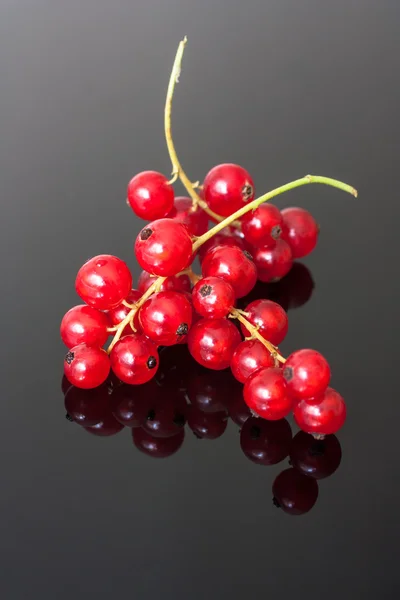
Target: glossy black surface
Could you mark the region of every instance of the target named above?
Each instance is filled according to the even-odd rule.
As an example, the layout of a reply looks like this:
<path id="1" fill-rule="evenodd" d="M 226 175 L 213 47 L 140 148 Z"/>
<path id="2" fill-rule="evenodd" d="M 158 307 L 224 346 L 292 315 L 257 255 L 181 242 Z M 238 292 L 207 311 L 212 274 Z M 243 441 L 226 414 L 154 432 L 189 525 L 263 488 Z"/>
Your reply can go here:
<path id="1" fill-rule="evenodd" d="M 243 597 L 353 599 L 397 598 L 399 594 L 399 416 L 398 369 L 399 300 L 398 267 L 399 192 L 398 188 L 400 5 L 397 1 L 231 0 L 129 0 L 72 2 L 4 0 L 0 2 L 0 235 L 2 343 L 1 348 L 1 392 L 0 591 L 5 600 L 109 598 L 164 599 L 239 599 Z M 197 440 L 188 427 L 182 447 L 170 458 L 156 461 L 135 449 L 128 428 L 111 438 L 95 437 L 66 419 L 60 383 L 64 349 L 57 332 L 62 315 L 75 303 L 74 278 L 83 261 L 96 254 L 112 253 L 126 260 L 137 278 L 132 242 L 142 225 L 125 205 L 126 182 L 143 169 L 171 171 L 163 137 L 163 98 L 178 41 L 187 33 L 189 40 L 173 110 L 173 129 L 179 156 L 192 179 L 202 178 L 212 165 L 229 160 L 249 168 L 259 193 L 311 172 L 338 178 L 359 188 L 359 199 L 322 186 L 308 186 L 281 197 L 277 206 L 300 205 L 309 208 L 322 226 L 318 249 L 305 261 L 316 285 L 307 304 L 289 311 L 290 329 L 282 351 L 312 346 L 328 357 L 333 370 L 332 382 L 348 402 L 348 421 L 339 435 L 343 461 L 333 476 L 319 481 L 319 498 L 310 513 L 295 518 L 273 506 L 271 487 L 276 476 L 288 466 L 288 459 L 271 467 L 254 464 L 241 452 L 238 425 L 229 420 L 225 433 L 216 440 Z M 179 372 L 168 374 L 175 386 Z"/>

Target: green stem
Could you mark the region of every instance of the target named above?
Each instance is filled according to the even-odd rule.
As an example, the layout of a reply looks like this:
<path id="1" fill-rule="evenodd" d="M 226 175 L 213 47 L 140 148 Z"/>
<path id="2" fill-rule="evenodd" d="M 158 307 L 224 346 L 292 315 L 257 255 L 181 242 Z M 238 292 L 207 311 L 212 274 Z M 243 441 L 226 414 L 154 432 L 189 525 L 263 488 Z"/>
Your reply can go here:
<path id="1" fill-rule="evenodd" d="M 342 190 L 356 197 L 358 194 L 356 189 L 349 185 L 337 180 L 330 178 L 321 176 L 307 175 L 305 177 L 295 180 L 277 188 L 267 193 L 247 204 L 205 233 L 196 240 L 193 246 L 194 252 L 203 244 L 217 233 L 230 224 L 244 215 L 251 210 L 255 210 L 263 203 L 281 194 L 294 188 L 313 183 L 325 184 Z"/>

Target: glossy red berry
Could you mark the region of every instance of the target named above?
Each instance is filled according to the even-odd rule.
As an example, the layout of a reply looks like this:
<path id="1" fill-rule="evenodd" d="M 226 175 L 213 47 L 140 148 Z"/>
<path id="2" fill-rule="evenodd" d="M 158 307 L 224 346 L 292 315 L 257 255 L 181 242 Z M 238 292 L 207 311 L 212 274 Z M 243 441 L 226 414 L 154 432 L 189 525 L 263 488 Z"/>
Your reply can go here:
<path id="1" fill-rule="evenodd" d="M 84 343 L 90 346 L 103 346 L 109 335 L 107 331 L 109 324 L 106 314 L 98 310 L 86 305 L 79 305 L 70 309 L 64 316 L 61 323 L 60 332 L 62 340 L 68 348 Z"/>
<path id="2" fill-rule="evenodd" d="M 221 370 L 229 367 L 234 350 L 241 341 L 240 335 L 238 330 L 232 322 L 227 319 L 200 319 L 190 330 L 188 336 L 188 347 L 191 354 L 200 364 L 208 368 L 216 370 Z"/>
<path id="3" fill-rule="evenodd" d="M 205 413 L 195 406 L 191 406 L 188 413 L 188 425 L 198 439 L 216 439 L 222 436 L 227 427 L 228 415 L 226 410 L 218 412 L 209 413 Z"/>
<path id="4" fill-rule="evenodd" d="M 174 201 L 174 192 L 166 177 L 162 174 L 154 171 L 145 171 L 134 176 L 128 184 L 127 197 L 128 202 L 135 214 L 141 218 L 150 221 L 165 217 L 171 211 Z"/>
<path id="5" fill-rule="evenodd" d="M 294 418 L 299 427 L 305 432 L 320 435 L 326 435 L 336 433 L 343 425 L 346 419 L 346 405 L 341 395 L 334 389 L 328 387 L 324 393 L 318 397 L 310 399 L 304 399 L 297 403 L 294 409 Z"/>
<path id="6" fill-rule="evenodd" d="M 185 274 L 178 275 L 169 277 L 168 276 L 165 280 L 160 286 L 159 291 L 168 291 L 191 292 L 191 283 L 189 277 Z M 155 277 L 146 271 L 142 271 L 139 277 L 138 282 L 138 290 L 142 296 L 147 290 L 155 281 Z"/>
<path id="7" fill-rule="evenodd" d="M 65 356 L 64 363 L 64 373 L 69 381 L 75 386 L 84 389 L 89 389 L 94 388 L 102 384 L 107 379 L 110 369 L 110 362 L 107 353 L 99 347 L 89 346 L 85 344 L 80 344 L 70 349 Z"/>
<path id="8" fill-rule="evenodd" d="M 335 435 L 329 435 L 321 440 L 316 440 L 313 436 L 300 430 L 293 439 L 290 452 L 290 458 L 292 466 L 304 474 L 315 479 L 322 479 L 331 476 L 338 468 L 340 464 L 342 455 L 340 443 Z"/>
<path id="9" fill-rule="evenodd" d="M 151 403 L 160 393 L 160 388 L 156 383 L 154 379 L 140 386 L 134 386 L 122 384 L 116 388 L 112 395 L 112 412 L 115 418 L 123 425 L 131 428 L 140 427 L 146 418 Z"/>
<path id="10" fill-rule="evenodd" d="M 276 421 L 269 421 L 251 416 L 243 425 L 240 436 L 240 442 L 241 448 L 246 457 L 256 464 L 270 466 L 278 463 L 288 456 L 292 439 L 292 433 L 291 428 L 287 420 L 283 419 Z"/>
<path id="11" fill-rule="evenodd" d="M 282 375 L 281 369 L 275 368 L 263 368 L 252 374 L 247 380 L 244 387 L 244 398 L 246 403 L 253 412 L 262 417 L 268 420 L 278 420 L 283 418 L 288 415 L 292 407 L 292 400 L 288 394 L 286 383 Z"/>
<path id="12" fill-rule="evenodd" d="M 111 367 L 116 376 L 123 382 L 136 385 L 145 383 L 154 377 L 158 369 L 159 359 L 157 348 L 155 344 L 143 335 L 137 334 L 127 335 L 116 343 L 110 354 Z"/>
<path id="13" fill-rule="evenodd" d="M 329 365 L 325 358 L 315 350 L 307 349 L 302 349 L 291 354 L 288 358 L 284 366 L 283 375 L 287 383 L 289 393 L 296 399 L 304 399 L 313 398 L 321 395 L 326 389 L 330 381 L 331 373 Z"/>
<path id="14" fill-rule="evenodd" d="M 102 420 L 109 411 L 110 401 L 107 384 L 105 384 L 93 389 L 80 389 L 75 386 L 71 386 L 68 390 L 65 396 L 64 402 L 67 413 L 70 418 L 77 423 L 85 427 L 94 425 Z"/>
<path id="15" fill-rule="evenodd" d="M 318 225 L 312 215 L 307 211 L 301 208 L 295 207 L 291 207 L 281 211 L 283 222 L 283 228 L 282 237 L 291 247 L 293 258 L 300 258 L 310 254 L 317 244 L 319 230 Z"/>
<path id="16" fill-rule="evenodd" d="M 193 211 L 193 203 L 190 197 L 176 197 L 174 201 L 174 207 L 171 215 L 167 215 L 176 221 L 185 224 L 192 236 L 202 236 L 208 229 L 208 225 L 209 217 L 199 206 Z"/>
<path id="17" fill-rule="evenodd" d="M 239 248 L 243 250 L 248 250 L 248 245 L 244 243 L 243 239 L 228 228 L 226 228 L 216 234 L 208 240 L 199 248 L 198 252 L 200 263 L 209 251 L 219 246 L 234 246 Z"/>
<path id="18" fill-rule="evenodd" d="M 238 345 L 232 357 L 231 366 L 232 373 L 237 380 L 242 383 L 245 383 L 249 376 L 261 368 L 275 366 L 275 361 L 271 354 L 263 344 L 257 340 L 245 340 Z"/>
<path id="19" fill-rule="evenodd" d="M 109 413 L 99 422 L 92 426 L 83 427 L 87 432 L 100 437 L 108 437 L 117 434 L 124 429 L 124 425 L 117 421 L 113 415 Z"/>
<path id="20" fill-rule="evenodd" d="M 264 339 L 268 340 L 274 345 L 278 345 L 285 339 L 288 329 L 288 318 L 286 313 L 280 305 L 270 300 L 260 299 L 252 302 L 245 308 L 246 318 L 251 324 L 258 327 L 258 331 Z M 242 331 L 245 337 L 250 336 L 250 333 L 243 324 Z"/>
<path id="21" fill-rule="evenodd" d="M 166 458 L 174 454 L 179 450 L 183 443 L 185 435 L 185 431 L 183 427 L 175 436 L 164 438 L 157 438 L 140 428 L 136 428 L 132 430 L 133 442 L 137 449 L 149 456 L 155 458 Z"/>
<path id="22" fill-rule="evenodd" d="M 261 247 L 253 250 L 253 259 L 257 269 L 258 275 L 258 279 L 263 282 L 271 282 L 278 281 L 288 273 L 292 267 L 293 261 L 291 248 L 283 239 L 279 238 L 273 248 L 267 247 Z"/>
<path id="23" fill-rule="evenodd" d="M 188 410 L 188 406 L 184 398 L 183 394 L 179 394 L 176 389 L 170 389 L 170 394 L 165 397 L 165 393 L 154 398 L 150 401 L 146 416 L 142 423 L 142 427 L 146 432 L 155 437 L 160 437 L 164 438 L 174 436 L 185 427 Z"/>
<path id="24" fill-rule="evenodd" d="M 254 198 L 254 184 L 248 172 L 243 168 L 235 164 L 227 163 L 216 166 L 209 171 L 204 180 L 203 187 L 204 198 L 211 210 L 222 216 L 228 216 L 242 207 Z"/>
<path id="25" fill-rule="evenodd" d="M 202 273 L 204 277 L 218 277 L 230 283 L 234 290 L 236 298 L 240 298 L 248 294 L 254 286 L 257 280 L 257 270 L 253 261 L 251 255 L 235 246 L 218 246 L 208 252 L 204 258 L 202 264 Z"/>
<path id="26" fill-rule="evenodd" d="M 226 316 L 234 306 L 235 302 L 235 293 L 233 287 L 226 281 L 218 277 L 204 277 L 197 282 L 192 291 L 193 305 L 195 311 L 203 317 L 216 318 L 222 318 Z"/>
<path id="27" fill-rule="evenodd" d="M 178 292 L 171 291 L 155 293 L 144 303 L 139 312 L 139 320 L 145 335 L 159 345 L 168 346 L 178 343 L 183 336 L 187 335 L 192 323 L 192 307 L 186 296 Z"/>
<path id="28" fill-rule="evenodd" d="M 125 262 L 114 256 L 110 255 L 98 255 L 85 263 L 79 270 L 76 278 L 75 287 L 78 294 L 87 304 L 100 310 L 107 310 L 117 306 L 127 297 L 132 287 L 132 276 Z"/>
<path id="29" fill-rule="evenodd" d="M 116 307 L 108 311 L 108 316 L 112 326 L 119 325 L 127 316 L 131 310 L 130 308 L 121 303 Z M 125 327 L 121 337 L 132 334 L 136 332 L 141 332 L 141 328 L 140 324 L 138 320 L 138 314 L 136 314 L 133 320 L 133 324 L 136 331 L 133 330 L 129 323 Z M 142 294 L 137 290 L 131 290 L 131 291 L 125 300 L 129 303 L 132 304 L 138 301 Z"/>
<path id="30" fill-rule="evenodd" d="M 135 255 L 141 267 L 148 272 L 158 276 L 173 276 L 186 268 L 190 264 L 192 257 L 192 242 L 190 234 L 186 226 L 170 219 L 160 219 L 150 223 L 144 228 L 140 232 L 136 239 L 135 246 Z"/>
<path id="31" fill-rule="evenodd" d="M 273 503 L 280 508 L 286 513 L 293 515 L 300 515 L 306 513 L 312 509 L 316 502 L 318 497 L 318 485 L 316 480 L 306 476 L 291 467 L 280 473 L 275 480 L 272 487 L 273 496 Z"/>
<path id="32" fill-rule="evenodd" d="M 260 206 L 255 211 L 250 211 L 243 216 L 241 220 L 241 225 L 242 231 L 247 242 L 254 247 L 274 247 L 278 238 L 282 235 L 282 216 L 280 210 L 272 204 L 267 203 Z"/>

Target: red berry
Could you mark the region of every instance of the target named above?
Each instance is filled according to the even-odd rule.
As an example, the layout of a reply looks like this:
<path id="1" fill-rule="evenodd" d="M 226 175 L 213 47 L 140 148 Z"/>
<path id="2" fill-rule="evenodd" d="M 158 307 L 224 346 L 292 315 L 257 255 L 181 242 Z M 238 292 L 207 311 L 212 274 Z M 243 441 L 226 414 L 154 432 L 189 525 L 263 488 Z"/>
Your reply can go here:
<path id="1" fill-rule="evenodd" d="M 120 385 L 112 394 L 112 411 L 115 418 L 125 426 L 133 428 L 141 426 L 145 419 L 149 409 L 150 404 L 154 398 L 160 393 L 160 389 L 153 378 L 151 381 L 140 386 L 133 386 L 125 384 Z"/>
<path id="2" fill-rule="evenodd" d="M 228 216 L 242 207 L 254 198 L 254 184 L 248 172 L 243 168 L 235 164 L 226 163 L 216 166 L 209 171 L 204 180 L 203 189 L 204 197 L 210 209 L 222 216 Z"/>
<path id="3" fill-rule="evenodd" d="M 188 415 L 188 425 L 196 437 L 202 439 L 216 439 L 223 435 L 227 427 L 228 415 L 226 410 L 224 411 L 209 413 L 205 413 L 195 406 L 191 406 Z"/>
<path id="4" fill-rule="evenodd" d="M 143 453 L 154 458 L 166 458 L 172 455 L 178 451 L 182 445 L 185 437 L 185 432 L 183 428 L 175 436 L 164 438 L 157 438 L 152 436 L 141 428 L 136 428 L 132 430 L 133 444 Z"/>
<path id="5" fill-rule="evenodd" d="M 244 424 L 240 436 L 240 443 L 243 453 L 254 463 L 267 466 L 276 464 L 280 462 L 289 454 L 292 437 L 291 427 L 286 419 L 282 419 L 277 421 L 269 421 L 251 416 Z"/>
<path id="6" fill-rule="evenodd" d="M 171 211 L 174 201 L 174 192 L 166 177 L 162 174 L 154 171 L 144 171 L 132 178 L 128 185 L 127 196 L 129 204 L 137 216 L 143 219 L 150 221 L 165 217 Z"/>
<path id="7" fill-rule="evenodd" d="M 257 278 L 257 270 L 251 256 L 245 251 L 240 250 L 237 246 L 218 246 L 208 252 L 204 258 L 202 264 L 202 273 L 204 277 L 218 277 L 230 283 L 234 290 L 236 298 L 242 297 L 248 294 L 255 285 Z"/>
<path id="8" fill-rule="evenodd" d="M 288 358 L 284 366 L 283 373 L 287 383 L 289 393 L 296 399 L 305 399 L 317 397 L 325 391 L 330 381 L 331 373 L 329 365 L 325 358 L 315 350 L 307 349 L 302 349 L 291 354 Z"/>
<path id="9" fill-rule="evenodd" d="M 335 435 L 329 435 L 321 440 L 317 440 L 312 436 L 300 430 L 293 439 L 290 452 L 290 458 L 292 466 L 304 474 L 315 479 L 322 479 L 331 476 L 338 468 L 340 464 L 342 455 L 340 443 Z"/>
<path id="10" fill-rule="evenodd" d="M 280 305 L 272 301 L 263 299 L 259 299 L 254 301 L 247 306 L 245 310 L 247 314 L 246 319 L 253 325 L 258 327 L 258 331 L 264 339 L 268 340 L 274 345 L 278 345 L 285 339 L 288 329 L 288 318 L 286 313 Z M 244 336 L 250 336 L 250 333 L 243 324 L 241 327 Z"/>
<path id="11" fill-rule="evenodd" d="M 191 285 L 190 278 L 185 274 L 175 276 L 167 277 L 160 287 L 159 291 L 177 291 L 182 292 L 186 291 L 189 292 L 191 291 Z M 151 274 L 146 271 L 142 271 L 139 277 L 138 282 L 138 290 L 142 296 L 147 290 L 155 281 L 155 277 L 151 276 Z"/>
<path id="12" fill-rule="evenodd" d="M 127 316 L 131 310 L 130 308 L 121 303 L 114 308 L 109 310 L 108 313 L 109 318 L 112 325 L 113 326 L 119 325 Z M 129 303 L 132 304 L 138 301 L 142 294 L 137 290 L 131 290 L 131 291 L 125 300 Z M 134 317 L 133 322 L 135 328 L 137 332 L 141 333 L 141 327 L 138 318 L 137 312 Z M 129 335 L 136 332 L 131 328 L 130 324 L 125 326 L 125 327 L 121 337 L 127 335 Z"/>
<path id="13" fill-rule="evenodd" d="M 280 473 L 275 480 L 272 487 L 274 505 L 280 508 L 286 513 L 293 515 L 300 515 L 310 511 L 316 502 L 318 497 L 318 485 L 316 480 L 306 476 L 291 467 Z"/>
<path id="14" fill-rule="evenodd" d="M 272 204 L 267 203 L 260 206 L 255 211 L 250 211 L 242 217 L 241 222 L 242 231 L 247 242 L 254 247 L 274 247 L 278 238 L 282 235 L 282 215 L 278 208 Z"/>
<path id="15" fill-rule="evenodd" d="M 235 303 L 235 294 L 232 286 L 226 281 L 218 277 L 204 277 L 197 282 L 192 291 L 193 305 L 197 313 L 204 317 L 215 318 L 224 318 L 231 310 Z"/>
<path id="16" fill-rule="evenodd" d="M 128 296 L 132 286 L 132 276 L 125 262 L 114 256 L 110 255 L 99 255 L 87 261 L 79 270 L 76 278 L 75 287 L 78 294 L 84 301 L 91 306 L 100 310 L 107 310 L 117 306 Z"/>
<path id="17" fill-rule="evenodd" d="M 207 231 L 209 218 L 207 214 L 198 206 L 195 211 L 193 208 L 193 203 L 190 197 L 175 197 L 174 204 L 173 214 L 168 216 L 176 221 L 185 224 L 192 236 L 201 236 Z"/>
<path id="18" fill-rule="evenodd" d="M 146 432 L 155 437 L 160 437 L 165 438 L 175 436 L 186 425 L 186 418 L 188 410 L 188 406 L 182 394 L 177 393 L 177 390 L 172 389 L 170 394 L 165 397 L 165 394 L 159 394 L 150 401 L 146 416 L 142 423 L 142 427 Z"/>
<path id="19" fill-rule="evenodd" d="M 143 335 L 137 334 L 127 335 L 116 343 L 110 354 L 111 367 L 116 376 L 123 382 L 136 385 L 145 383 L 154 377 L 158 368 L 159 360 L 157 348 L 155 344 Z"/>
<path id="20" fill-rule="evenodd" d="M 84 343 L 90 346 L 103 346 L 109 336 L 108 330 L 109 322 L 105 313 L 86 305 L 79 305 L 70 309 L 64 316 L 61 323 L 60 331 L 62 340 L 68 348 Z"/>
<path id="21" fill-rule="evenodd" d="M 107 384 L 104 384 L 94 389 L 88 389 L 84 390 L 73 386 L 70 387 L 65 396 L 64 402 L 67 413 L 72 420 L 84 427 L 94 425 L 102 420 L 109 410 L 110 401 Z"/>
<path id="22" fill-rule="evenodd" d="M 245 340 L 238 345 L 232 357 L 231 364 L 231 369 L 234 376 L 240 383 L 245 383 L 249 376 L 261 368 L 266 367 L 275 367 L 275 361 L 271 354 L 263 344 L 257 340 Z"/>
<path id="23" fill-rule="evenodd" d="M 237 329 L 233 323 L 227 319 L 200 319 L 190 330 L 188 336 L 188 347 L 191 354 L 200 364 L 208 368 L 216 370 L 221 370 L 229 367 L 234 350 L 241 341 L 240 335 Z"/>
<path id="24" fill-rule="evenodd" d="M 310 254 L 315 247 L 317 242 L 319 230 L 317 223 L 311 214 L 302 208 L 293 207 L 287 208 L 281 211 L 283 222 L 283 228 L 282 237 L 291 247 L 293 258 L 300 258 Z"/>
<path id="25" fill-rule="evenodd" d="M 265 247 L 258 248 L 253 250 L 253 259 L 258 271 L 258 279 L 263 282 L 272 282 L 277 281 L 286 275 L 290 270 L 293 264 L 292 253 L 289 245 L 282 239 L 278 239 L 275 246 L 273 248 Z"/>
<path id="26" fill-rule="evenodd" d="M 100 437 L 107 437 L 115 435 L 124 429 L 124 425 L 117 421 L 113 415 L 109 413 L 98 423 L 92 426 L 88 426 L 84 428 L 87 432 Z"/>
<path id="27" fill-rule="evenodd" d="M 135 244 L 135 251 L 136 257 L 141 267 L 151 273 L 158 276 L 172 276 L 183 270 L 189 265 L 192 258 L 192 241 L 190 235 L 186 226 L 170 219 L 160 219 L 148 224 L 138 235 Z"/>
<path id="28" fill-rule="evenodd" d="M 299 427 L 305 432 L 320 435 L 326 435 L 336 433 L 344 424 L 346 417 L 346 405 L 341 395 L 329 386 L 321 396 L 315 398 L 299 400 L 294 409 L 294 418 Z"/>
<path id="29" fill-rule="evenodd" d="M 208 240 L 200 247 L 198 251 L 200 262 L 201 262 L 209 251 L 219 246 L 233 246 L 238 247 L 243 250 L 248 250 L 248 245 L 244 243 L 244 242 L 239 235 L 234 233 L 235 230 L 230 232 L 229 228 L 226 228 L 216 234 Z"/>
<path id="30" fill-rule="evenodd" d="M 71 349 L 66 355 L 64 361 L 64 373 L 70 382 L 77 387 L 84 389 L 89 389 L 94 388 L 102 384 L 107 379 L 110 369 L 110 362 L 107 353 L 99 347 L 89 346 L 85 344 L 79 344 Z"/>
<path id="31" fill-rule="evenodd" d="M 184 336 L 188 333 L 192 323 L 192 306 L 185 296 L 178 292 L 168 291 L 154 294 L 144 303 L 139 312 L 139 320 L 145 334 L 158 345 L 169 346 L 175 344 Z"/>
<path id="32" fill-rule="evenodd" d="M 292 400 L 288 394 L 286 383 L 281 370 L 277 368 L 263 368 L 252 374 L 247 380 L 244 387 L 244 398 L 246 403 L 253 412 L 262 417 L 268 420 L 278 420 L 288 415 L 292 407 Z"/>

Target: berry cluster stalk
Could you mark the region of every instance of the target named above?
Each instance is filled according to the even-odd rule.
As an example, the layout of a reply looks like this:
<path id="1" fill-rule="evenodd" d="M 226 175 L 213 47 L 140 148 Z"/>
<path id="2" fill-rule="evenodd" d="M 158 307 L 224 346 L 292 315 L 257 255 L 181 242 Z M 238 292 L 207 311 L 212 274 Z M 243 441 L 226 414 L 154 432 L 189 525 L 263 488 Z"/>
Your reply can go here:
<path id="1" fill-rule="evenodd" d="M 203 244 L 224 228 L 232 225 L 241 217 L 251 210 L 254 210 L 263 203 L 281 194 L 294 188 L 313 183 L 325 184 L 342 190 L 357 197 L 357 190 L 351 186 L 335 179 L 321 176 L 310 175 L 294 180 L 267 193 L 247 204 L 233 214 L 221 221 L 221 217 L 210 211 L 207 205 L 198 195 L 182 168 L 176 153 L 171 132 L 171 124 L 172 102 L 175 85 L 179 78 L 183 53 L 187 40 L 186 36 L 179 44 L 169 82 L 165 107 L 165 133 L 166 141 L 173 168 L 171 181 L 175 181 L 179 177 L 192 199 L 194 208 L 198 206 L 219 222 L 214 227 L 198 238 L 193 238 L 193 253 L 197 251 Z M 160 289 L 166 277 L 158 277 L 136 303 L 129 306 L 131 310 L 123 321 L 117 326 L 115 335 L 107 350 L 109 354 L 120 338 L 124 329 L 128 324 L 132 325 L 136 313 L 149 297 Z M 252 337 L 257 339 L 264 344 L 275 357 L 281 362 L 285 362 L 284 358 L 279 354 L 276 348 L 262 337 L 257 330 L 245 317 L 240 311 L 233 310 L 230 316 L 239 320 L 250 332 Z M 109 329 L 114 332 L 114 327 Z"/>

